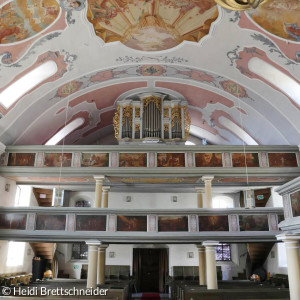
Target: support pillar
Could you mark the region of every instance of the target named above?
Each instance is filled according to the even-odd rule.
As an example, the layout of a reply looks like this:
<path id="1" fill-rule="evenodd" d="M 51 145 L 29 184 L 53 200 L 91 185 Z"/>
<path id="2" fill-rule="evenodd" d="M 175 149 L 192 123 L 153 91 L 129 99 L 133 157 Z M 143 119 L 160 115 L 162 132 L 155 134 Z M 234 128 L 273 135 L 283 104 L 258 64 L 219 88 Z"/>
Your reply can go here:
<path id="1" fill-rule="evenodd" d="M 214 176 L 202 176 L 202 180 L 204 181 L 205 185 L 205 208 L 212 208 L 212 184 L 211 186 L 212 181 L 214 178 Z"/>
<path id="2" fill-rule="evenodd" d="M 110 189 L 111 188 L 107 186 L 103 186 L 102 189 L 102 208 L 107 208 L 108 206 L 108 192 Z"/>
<path id="3" fill-rule="evenodd" d="M 95 181 L 96 180 L 95 197 L 94 206 L 95 208 L 99 208 L 101 207 L 102 197 L 102 188 L 103 182 L 105 178 L 106 177 L 102 175 L 100 176 L 94 176 Z"/>
<path id="4" fill-rule="evenodd" d="M 297 300 L 299 299 L 300 291 L 300 284 L 299 286 L 300 278 L 300 267 L 299 248 L 299 244 L 300 236 L 296 235 L 295 236 L 291 235 L 280 235 L 276 238 L 284 241 L 286 249 L 287 260 L 288 270 L 289 290 L 290 292 L 290 300 Z"/>
<path id="5" fill-rule="evenodd" d="M 254 208 L 255 208 L 255 207 L 254 190 L 248 189 L 244 191 L 244 202 L 245 208 L 250 208 L 248 209 Z"/>
<path id="6" fill-rule="evenodd" d="M 106 252 L 106 248 L 109 246 L 107 245 L 100 245 L 98 248 L 98 260 L 97 277 L 97 283 L 98 285 L 102 285 L 105 284 L 105 266 Z"/>
<path id="7" fill-rule="evenodd" d="M 205 251 L 205 247 L 200 245 L 196 246 L 198 247 L 199 263 L 199 284 L 202 285 L 206 285 L 206 262 Z"/>
<path id="8" fill-rule="evenodd" d="M 203 202 L 203 188 L 198 187 L 194 188 L 196 189 L 197 195 L 197 208 L 202 208 L 204 207 Z"/>
<path id="9" fill-rule="evenodd" d="M 207 289 L 218 289 L 217 276 L 216 266 L 215 255 L 215 248 L 219 243 L 215 241 L 206 241 L 201 244 L 205 246 L 206 266 L 206 273 Z"/>
<path id="10" fill-rule="evenodd" d="M 98 249 L 99 241 L 89 241 L 85 243 L 89 244 L 88 245 L 88 265 L 87 284 L 87 288 L 91 288 L 95 289 L 97 286 L 97 265 L 98 253 Z"/>

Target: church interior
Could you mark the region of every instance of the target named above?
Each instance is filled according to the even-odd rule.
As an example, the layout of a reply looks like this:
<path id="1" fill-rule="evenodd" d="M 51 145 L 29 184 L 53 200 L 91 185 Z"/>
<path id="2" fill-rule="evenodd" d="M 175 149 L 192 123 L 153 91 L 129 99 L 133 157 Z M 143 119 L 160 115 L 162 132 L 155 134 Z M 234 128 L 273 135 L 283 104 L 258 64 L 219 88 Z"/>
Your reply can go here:
<path id="1" fill-rule="evenodd" d="M 223 300 L 265 299 L 300 300 L 300 29 L 300 0 L 0 0 L 0 299 L 83 299 L 128 300 L 132 299 Z"/>

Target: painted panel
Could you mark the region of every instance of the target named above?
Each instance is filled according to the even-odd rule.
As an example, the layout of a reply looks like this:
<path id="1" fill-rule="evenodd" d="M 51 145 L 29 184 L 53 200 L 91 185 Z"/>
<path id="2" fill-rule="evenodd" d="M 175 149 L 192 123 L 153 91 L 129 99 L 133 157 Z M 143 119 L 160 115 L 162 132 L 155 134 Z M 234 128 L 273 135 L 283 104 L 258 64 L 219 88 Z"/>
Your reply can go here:
<path id="1" fill-rule="evenodd" d="M 117 231 L 147 231 L 147 216 L 117 216 Z"/>
<path id="2" fill-rule="evenodd" d="M 0 229 L 8 229 L 25 230 L 26 228 L 26 226 L 27 214 L 0 214 Z"/>
<path id="3" fill-rule="evenodd" d="M 239 216 L 240 230 L 241 231 L 269 231 L 268 220 L 268 216 L 266 215 L 242 215 L 244 216 Z"/>
<path id="4" fill-rule="evenodd" d="M 186 216 L 160 216 L 162 217 L 158 217 L 158 231 L 161 232 L 166 232 L 170 231 L 172 232 L 188 231 L 188 217 Z"/>
<path id="5" fill-rule="evenodd" d="M 223 166 L 222 157 L 222 153 L 195 153 L 195 159 L 196 167 L 221 167 Z"/>
<path id="6" fill-rule="evenodd" d="M 298 167 L 296 155 L 295 153 L 268 153 L 269 165 L 269 167 Z"/>
<path id="7" fill-rule="evenodd" d="M 246 167 L 246 165 L 247 163 L 247 167 L 259 167 L 259 162 L 258 153 L 246 153 L 246 160 L 244 153 L 232 153 L 232 166 L 235 167 Z"/>
<path id="8" fill-rule="evenodd" d="M 256 23 L 267 31 L 279 37 L 289 40 L 296 41 L 300 41 L 300 4 L 299 0 L 271 0 L 273 1 L 268 1 L 256 9 L 254 10 L 250 10 L 248 13 L 251 17 Z"/>
<path id="9" fill-rule="evenodd" d="M 157 153 L 157 167 L 185 167 L 185 154 L 183 153 Z"/>
<path id="10" fill-rule="evenodd" d="M 46 215 L 38 214 L 36 218 L 36 230 L 65 230 L 66 222 L 66 216 L 64 215 Z"/>
<path id="11" fill-rule="evenodd" d="M 199 231 L 229 231 L 229 229 L 228 216 L 199 216 L 198 221 L 199 219 Z"/>
<path id="12" fill-rule="evenodd" d="M 44 166 L 49 167 L 71 167 L 72 159 L 72 153 L 45 153 L 44 164 Z"/>
<path id="13" fill-rule="evenodd" d="M 84 167 L 108 167 L 109 165 L 109 153 L 82 153 L 82 159 L 81 166 Z"/>
<path id="14" fill-rule="evenodd" d="M 77 215 L 76 218 L 76 231 L 106 231 L 106 216 L 83 215 Z"/>
<path id="15" fill-rule="evenodd" d="M 300 191 L 297 191 L 297 192 L 290 194 L 291 204 L 292 209 L 292 213 L 293 217 L 295 217 L 300 216 Z"/>
<path id="16" fill-rule="evenodd" d="M 60 10 L 59 4 L 54 0 L 14 0 L 0 8 L 0 18 L 1 22 L 0 33 L 0 44 L 8 44 L 22 41 L 34 36 L 48 27 L 56 20 L 59 14 Z"/>
<path id="17" fill-rule="evenodd" d="M 147 167 L 147 153 L 120 153 L 119 156 L 119 167 Z"/>
<path id="18" fill-rule="evenodd" d="M 8 166 L 34 166 L 35 158 L 35 153 L 9 153 L 8 164 Z"/>

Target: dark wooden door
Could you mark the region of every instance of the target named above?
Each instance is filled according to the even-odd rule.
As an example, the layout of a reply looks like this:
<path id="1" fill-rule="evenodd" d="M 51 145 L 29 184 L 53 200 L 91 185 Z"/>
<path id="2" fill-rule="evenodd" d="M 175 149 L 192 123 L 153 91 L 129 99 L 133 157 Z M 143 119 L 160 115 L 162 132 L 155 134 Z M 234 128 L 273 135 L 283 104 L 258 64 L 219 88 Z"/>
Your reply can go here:
<path id="1" fill-rule="evenodd" d="M 141 287 L 141 292 L 159 292 L 159 261 L 160 249 L 141 249 L 141 284 L 140 289 Z"/>
<path id="2" fill-rule="evenodd" d="M 165 269 L 167 269 L 163 263 L 162 257 L 164 256 L 163 251 L 166 257 L 167 257 L 166 249 L 151 249 L 134 249 L 134 257 L 133 268 L 136 285 L 137 292 L 152 292 L 157 293 L 163 290 L 165 278 Z"/>

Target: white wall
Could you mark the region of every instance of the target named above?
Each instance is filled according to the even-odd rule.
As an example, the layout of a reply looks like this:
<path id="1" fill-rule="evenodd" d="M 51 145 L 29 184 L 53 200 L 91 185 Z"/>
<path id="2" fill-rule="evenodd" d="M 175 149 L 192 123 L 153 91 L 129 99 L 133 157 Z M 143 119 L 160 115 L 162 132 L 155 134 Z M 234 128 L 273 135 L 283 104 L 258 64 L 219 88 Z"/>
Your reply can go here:
<path id="1" fill-rule="evenodd" d="M 70 199 L 69 204 L 70 207 L 75 207 L 75 205 L 76 201 L 80 200 L 84 200 L 90 202 L 91 204 L 91 206 L 93 206 L 95 195 L 95 193 L 93 192 L 70 192 L 69 195 Z"/>
<path id="2" fill-rule="evenodd" d="M 285 262 L 286 260 L 286 256 L 285 247 L 283 243 L 276 243 L 273 247 L 269 254 L 264 266 L 264 267 L 268 273 L 269 271 L 271 275 L 276 274 L 286 274 L 287 276 L 287 266 Z"/>
<path id="3" fill-rule="evenodd" d="M 15 197 L 16 191 L 17 186 L 15 181 L 7 179 L 3 177 L 0 177 L 0 196 L 1 194 L 0 201 L 0 206 L 14 206 Z M 5 189 L 5 185 L 8 184 L 10 185 L 9 192 L 6 192 Z"/>
<path id="4" fill-rule="evenodd" d="M 32 258 L 34 257 L 34 253 L 29 244 L 30 243 L 25 243 L 24 259 L 24 263 L 20 266 L 10 267 L 6 266 L 7 258 L 9 241 L 0 241 L 0 274 L 5 273 L 25 272 L 28 273 L 32 272 Z"/>
<path id="5" fill-rule="evenodd" d="M 279 187 L 272 187 L 271 190 L 271 196 L 268 201 L 266 205 L 266 207 L 283 207 L 283 200 L 282 196 L 281 196 L 276 192 L 274 191 Z"/>

